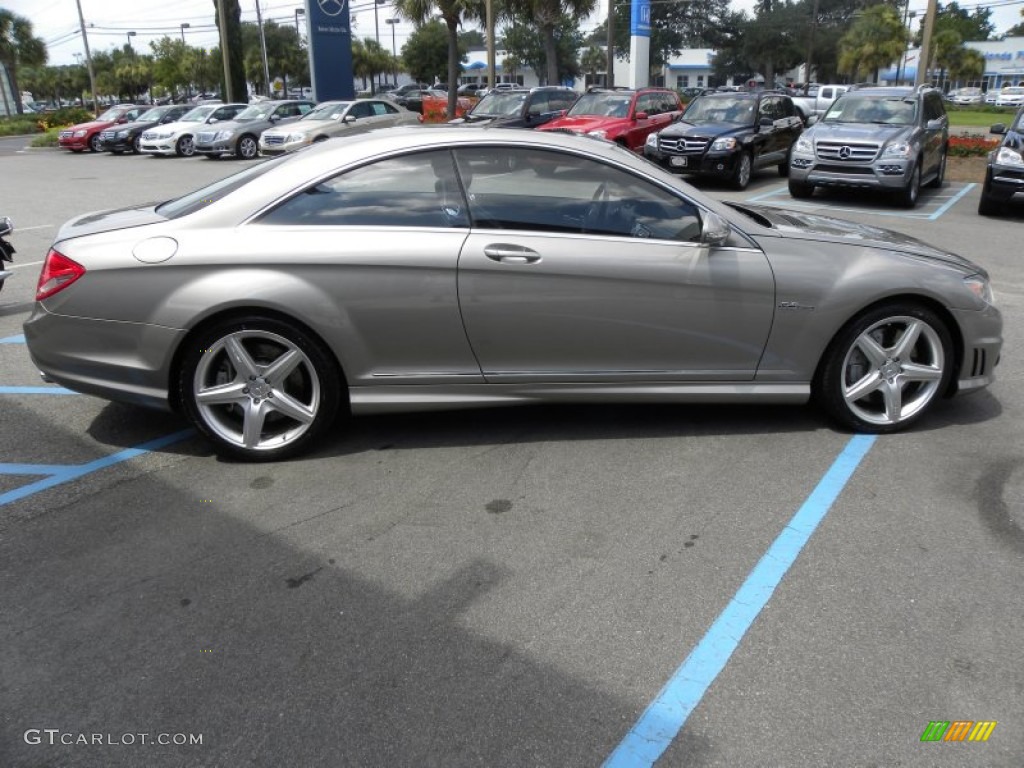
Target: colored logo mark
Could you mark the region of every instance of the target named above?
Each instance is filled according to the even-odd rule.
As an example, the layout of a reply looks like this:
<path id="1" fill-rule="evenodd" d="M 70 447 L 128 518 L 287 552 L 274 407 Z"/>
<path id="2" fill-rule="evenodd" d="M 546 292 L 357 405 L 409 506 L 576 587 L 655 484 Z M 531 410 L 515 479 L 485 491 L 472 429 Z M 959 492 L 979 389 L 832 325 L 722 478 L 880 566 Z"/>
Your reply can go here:
<path id="1" fill-rule="evenodd" d="M 930 721 L 921 736 L 920 741 L 925 742 L 944 741 L 951 742 L 974 741 L 983 742 L 988 740 L 997 724 L 997 721 Z"/>

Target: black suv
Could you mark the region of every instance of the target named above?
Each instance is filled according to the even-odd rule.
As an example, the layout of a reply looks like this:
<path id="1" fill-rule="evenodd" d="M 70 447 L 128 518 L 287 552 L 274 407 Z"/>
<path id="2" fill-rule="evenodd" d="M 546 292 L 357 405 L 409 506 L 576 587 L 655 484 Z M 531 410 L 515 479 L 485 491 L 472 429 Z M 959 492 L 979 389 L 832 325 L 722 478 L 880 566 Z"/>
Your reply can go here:
<path id="1" fill-rule="evenodd" d="M 736 189 L 746 189 L 755 168 L 776 166 L 780 175 L 787 175 L 790 149 L 803 129 L 804 123 L 791 98 L 787 95 L 770 91 L 708 93 L 698 96 L 675 122 L 658 133 L 648 136 L 644 148 L 644 155 L 673 173 L 715 176 L 729 179 Z"/>
<path id="2" fill-rule="evenodd" d="M 535 128 L 561 116 L 563 112 L 571 107 L 578 97 L 577 93 L 570 88 L 554 86 L 544 86 L 526 90 L 491 90 L 464 117 L 449 121 L 454 124 L 477 125 L 485 125 L 508 128 Z"/>
<path id="3" fill-rule="evenodd" d="M 1024 106 L 1018 110 L 1008 127 L 1000 122 L 990 127 L 990 133 L 1004 135 L 1001 144 L 988 155 L 985 177 L 978 206 L 978 213 L 987 216 L 996 215 L 1003 212 L 1006 205 L 1017 195 L 1024 197 Z"/>

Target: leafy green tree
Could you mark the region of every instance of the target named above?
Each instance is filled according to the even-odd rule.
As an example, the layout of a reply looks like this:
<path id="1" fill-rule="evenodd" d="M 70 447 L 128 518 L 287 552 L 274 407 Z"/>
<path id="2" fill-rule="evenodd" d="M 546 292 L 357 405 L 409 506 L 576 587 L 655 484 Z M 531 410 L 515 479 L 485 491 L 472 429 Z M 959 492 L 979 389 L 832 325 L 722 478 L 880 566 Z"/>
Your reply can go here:
<path id="1" fill-rule="evenodd" d="M 352 51 L 353 73 L 362 79 L 364 90 L 367 86 L 368 79 L 371 93 L 375 93 L 375 79 L 377 75 L 389 71 L 392 67 L 392 57 L 376 39 L 368 37 L 362 40 L 352 39 Z"/>
<path id="2" fill-rule="evenodd" d="M 459 42 L 461 47 L 466 50 L 477 49 L 482 49 L 486 48 L 486 39 L 484 35 L 481 31 L 474 29 L 459 32 Z"/>
<path id="3" fill-rule="evenodd" d="M 153 58 L 152 65 L 152 77 L 154 82 L 172 92 L 183 91 L 194 78 L 190 66 L 191 61 L 190 48 L 184 41 L 165 36 L 159 40 L 150 43 Z"/>
<path id="4" fill-rule="evenodd" d="M 69 101 L 81 96 L 89 84 L 87 71 L 81 65 L 65 65 L 61 66 L 47 66 L 24 68 L 20 79 L 25 89 L 32 92 L 37 101 L 51 101 L 58 105 L 62 105 L 64 101 Z"/>
<path id="5" fill-rule="evenodd" d="M 580 57 L 580 63 L 582 68 L 588 75 L 588 85 L 593 85 L 597 79 L 597 73 L 604 70 L 607 62 L 607 58 L 604 50 L 595 45 L 590 44 Z"/>
<path id="6" fill-rule="evenodd" d="M 877 5 L 869 8 L 858 18 L 854 22 L 850 29 L 841 39 L 839 45 L 840 50 L 838 63 L 840 71 L 850 74 L 856 81 L 862 72 L 866 75 L 872 75 L 880 68 L 887 66 L 901 57 L 906 49 L 909 36 L 900 16 L 892 7 L 885 5 Z"/>
<path id="7" fill-rule="evenodd" d="M 545 82 L 550 85 L 555 85 L 565 79 L 572 79 L 579 75 L 580 69 L 576 54 L 583 44 L 583 37 L 578 29 L 578 22 L 566 15 L 554 31 L 555 51 L 554 60 L 558 67 L 553 81 L 547 64 L 551 60 L 541 30 L 527 18 L 513 18 L 511 25 L 505 29 L 502 35 L 502 45 L 507 52 L 514 55 L 520 61 L 531 67 L 539 75 L 545 72 Z"/>
<path id="8" fill-rule="evenodd" d="M 419 26 L 411 35 L 402 49 L 401 55 L 405 70 L 409 72 L 416 81 L 423 82 L 430 82 L 446 71 L 448 64 L 449 37 L 444 24 L 435 20 Z M 465 51 L 456 49 L 459 61 L 466 60 Z"/>
<path id="9" fill-rule="evenodd" d="M 396 0 L 394 8 L 399 15 L 411 21 L 420 28 L 431 23 L 435 9 L 439 11 L 443 25 L 447 32 L 447 49 L 448 115 L 449 119 L 454 118 L 457 100 L 457 84 L 461 68 L 459 63 L 465 59 L 465 52 L 459 45 L 459 28 L 464 20 L 480 19 L 482 9 L 481 4 L 475 0 Z"/>
<path id="10" fill-rule="evenodd" d="M 246 101 L 248 93 L 246 81 L 240 5 L 238 0 L 223 0 L 226 32 L 224 36 L 227 42 L 228 50 L 228 72 L 231 84 L 231 96 L 237 101 Z M 221 74 L 221 92 L 223 99 L 227 99 L 229 90 Z M 216 11 L 218 4 L 218 0 L 213 0 L 218 31 L 220 30 L 220 15 Z"/>
<path id="11" fill-rule="evenodd" d="M 985 71 L 985 59 L 979 51 L 961 46 L 947 63 L 950 77 L 957 81 L 965 82 L 980 81 Z"/>
<path id="12" fill-rule="evenodd" d="M 991 22 L 991 8 L 976 7 L 971 13 L 960 7 L 956 1 L 938 7 L 935 20 L 933 35 L 937 35 L 946 29 L 956 32 L 962 41 L 982 41 L 990 39 L 995 27 Z M 922 40 L 924 19 L 922 14 L 918 25 L 918 29 L 915 35 L 915 43 L 919 46 Z"/>
<path id="13" fill-rule="evenodd" d="M 34 36 L 32 23 L 28 19 L 0 7 L 0 61 L 5 67 L 9 75 L 13 92 L 15 112 L 23 115 L 23 108 L 18 81 L 18 71 L 20 66 L 41 66 L 46 63 L 48 55 L 45 43 L 42 39 Z M 4 98 L 7 114 L 12 111 L 5 92 Z"/>
<path id="14" fill-rule="evenodd" d="M 582 37 L 578 31 L 579 21 L 593 13 L 597 6 L 597 0 L 508 0 L 510 14 L 513 18 L 530 21 L 539 32 L 544 56 L 545 68 L 535 70 L 539 73 L 544 70 L 546 83 L 553 85 L 560 83 L 560 74 L 579 69 L 575 60 L 579 44 L 571 51 L 572 63 L 560 67 L 559 55 L 566 50 L 559 43 L 567 36 L 567 18 L 572 26 L 572 31 L 582 44 Z"/>

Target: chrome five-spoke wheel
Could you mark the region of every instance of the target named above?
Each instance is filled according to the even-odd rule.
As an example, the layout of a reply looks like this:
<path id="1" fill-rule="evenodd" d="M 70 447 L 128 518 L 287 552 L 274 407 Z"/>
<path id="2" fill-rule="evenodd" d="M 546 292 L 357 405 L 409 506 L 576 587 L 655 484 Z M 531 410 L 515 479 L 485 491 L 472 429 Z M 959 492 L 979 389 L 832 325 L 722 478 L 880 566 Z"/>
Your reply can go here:
<path id="1" fill-rule="evenodd" d="M 337 410 L 339 385 L 336 368 L 318 343 L 290 324 L 268 320 L 260 320 L 221 326 L 205 335 L 199 349 L 187 354 L 180 381 L 182 398 L 192 422 L 224 452 L 249 459 L 278 459 L 295 452 L 317 437 L 332 420 Z"/>
<path id="2" fill-rule="evenodd" d="M 952 370 L 952 347 L 948 331 L 942 321 L 925 307 L 884 307 L 864 315 L 845 329 L 830 352 L 820 382 L 819 394 L 826 406 L 838 420 L 855 429 L 871 432 L 889 432 L 901 429 L 916 419 L 947 389 Z"/>

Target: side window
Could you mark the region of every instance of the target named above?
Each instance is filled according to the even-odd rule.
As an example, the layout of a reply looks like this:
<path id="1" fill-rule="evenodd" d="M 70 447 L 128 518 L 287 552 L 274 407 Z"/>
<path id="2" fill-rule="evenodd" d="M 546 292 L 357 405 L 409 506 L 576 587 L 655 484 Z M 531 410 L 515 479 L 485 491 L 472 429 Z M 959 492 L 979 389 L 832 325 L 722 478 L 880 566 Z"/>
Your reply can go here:
<path id="1" fill-rule="evenodd" d="M 932 93 L 928 93 L 925 97 L 925 120 L 929 121 L 940 118 L 944 115 L 944 108 L 942 104 L 941 99 L 938 94 Z"/>
<path id="2" fill-rule="evenodd" d="M 299 104 L 299 114 L 304 115 L 311 111 L 316 106 L 308 102 L 304 102 Z"/>
<path id="3" fill-rule="evenodd" d="M 541 92 L 533 94 L 529 97 L 528 115 L 539 115 L 549 111 L 548 103 L 549 94 Z"/>
<path id="4" fill-rule="evenodd" d="M 303 190 L 277 206 L 258 220 L 262 224 L 305 226 L 344 226 L 462 228 L 468 227 L 464 198 L 457 182 L 450 152 L 442 150 L 409 154 L 382 160 L 350 170 Z"/>
<path id="5" fill-rule="evenodd" d="M 559 93 L 557 94 L 553 94 L 551 100 L 551 111 L 569 109 L 576 100 L 576 95 L 569 93 Z"/>
<path id="6" fill-rule="evenodd" d="M 399 113 L 399 109 L 395 106 L 389 103 L 379 102 L 377 106 L 382 109 L 382 114 L 395 114 Z"/>
<path id="7" fill-rule="evenodd" d="M 589 158 L 540 150 L 473 148 L 455 150 L 456 164 L 468 197 L 470 219 L 474 227 L 552 233 L 598 234 L 643 239 L 656 239 L 689 242 L 699 241 L 702 221 L 694 205 L 639 177 Z M 549 179 L 551 183 L 538 183 L 539 179 Z"/>
<path id="8" fill-rule="evenodd" d="M 372 105 L 367 102 L 355 102 L 352 106 L 348 114 L 358 119 L 366 118 L 372 116 L 373 112 Z"/>
<path id="9" fill-rule="evenodd" d="M 287 118 L 297 116 L 299 113 L 297 104 L 286 104 L 278 106 L 274 113 L 277 118 Z"/>
<path id="10" fill-rule="evenodd" d="M 758 113 L 757 118 L 759 122 L 764 118 L 767 118 L 774 121 L 774 99 L 766 97 L 762 98 L 758 106 Z"/>
<path id="11" fill-rule="evenodd" d="M 833 99 L 833 88 L 822 88 L 820 94 L 820 98 L 825 99 Z"/>
<path id="12" fill-rule="evenodd" d="M 213 112 L 213 119 L 219 121 L 228 120 L 232 119 L 236 114 L 237 116 L 239 110 L 235 107 L 221 107 Z"/>

